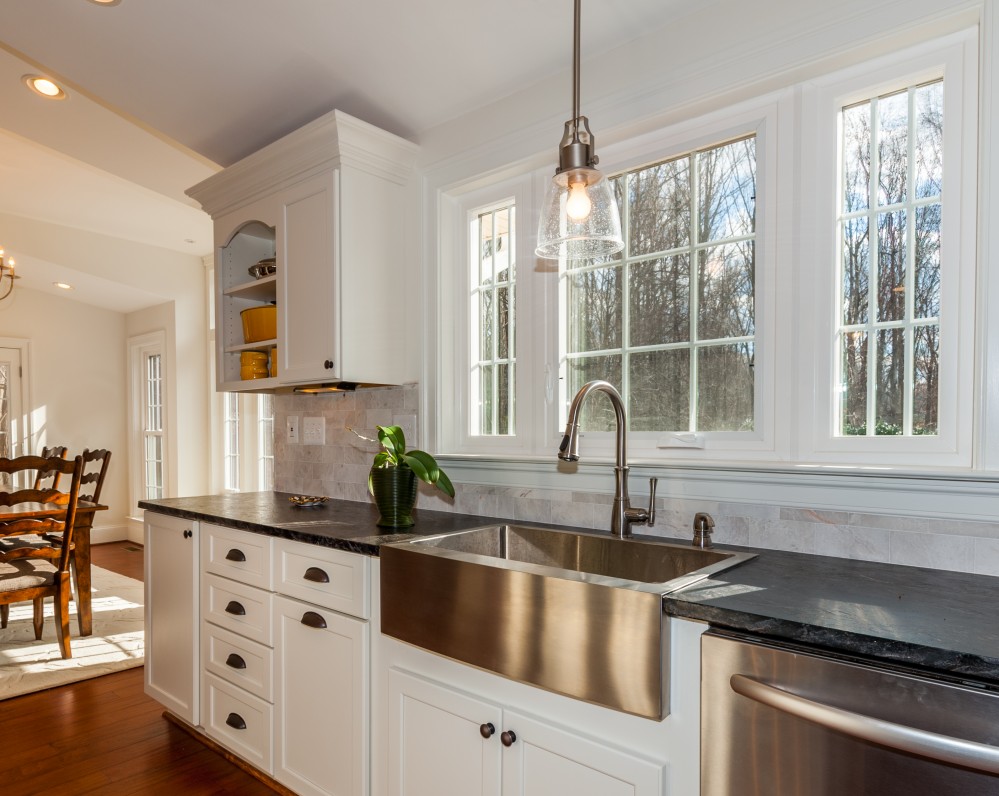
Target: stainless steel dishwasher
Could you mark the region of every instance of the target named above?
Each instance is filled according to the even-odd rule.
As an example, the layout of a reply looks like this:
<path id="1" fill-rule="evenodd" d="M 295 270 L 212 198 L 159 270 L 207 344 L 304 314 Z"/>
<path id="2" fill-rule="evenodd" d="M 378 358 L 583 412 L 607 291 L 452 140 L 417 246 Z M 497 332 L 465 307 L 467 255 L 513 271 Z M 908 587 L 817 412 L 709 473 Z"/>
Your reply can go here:
<path id="1" fill-rule="evenodd" d="M 701 796 L 918 796 L 922 794 L 974 796 L 999 795 L 999 694 L 963 683 L 939 681 L 910 670 L 881 667 L 768 644 L 712 629 L 702 636 Z"/>

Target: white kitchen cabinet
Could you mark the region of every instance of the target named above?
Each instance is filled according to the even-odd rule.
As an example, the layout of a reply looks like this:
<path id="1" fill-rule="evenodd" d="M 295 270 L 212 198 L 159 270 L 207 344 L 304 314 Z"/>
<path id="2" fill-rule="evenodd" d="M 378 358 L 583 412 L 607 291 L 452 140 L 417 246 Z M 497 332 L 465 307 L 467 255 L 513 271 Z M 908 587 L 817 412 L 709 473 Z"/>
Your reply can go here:
<path id="1" fill-rule="evenodd" d="M 260 390 L 286 385 L 341 381 L 392 385 L 415 380 L 418 376 L 405 325 L 384 323 L 379 309 L 385 295 L 404 295 L 408 257 L 406 234 L 410 205 L 407 190 L 417 146 L 338 111 L 332 111 L 188 190 L 215 221 L 216 264 L 217 384 L 218 390 Z M 243 344 L 239 310 L 271 302 L 277 303 L 277 336 L 272 340 Z M 240 381 L 240 354 L 246 350 L 277 351 L 277 377 Z M 261 258 L 276 257 L 276 275 L 259 280 L 251 279 L 246 270 Z"/>
<path id="2" fill-rule="evenodd" d="M 275 646 L 276 652 L 274 777 L 302 796 L 363 796 L 368 793 L 368 623 L 299 601 L 277 596 L 274 605 Z"/>
<path id="3" fill-rule="evenodd" d="M 369 792 L 369 622 L 370 563 L 366 556 L 203 523 L 201 543 L 202 686 L 203 722 L 206 734 L 301 796 L 366 796 Z"/>
<path id="4" fill-rule="evenodd" d="M 202 642 L 201 646 L 203 723 L 206 734 L 265 773 L 272 773 L 273 739 L 273 651 L 271 578 L 273 538 L 203 522 L 200 545 Z"/>
<path id="5" fill-rule="evenodd" d="M 493 704 L 397 669 L 388 672 L 388 697 L 389 703 L 387 733 L 389 743 L 388 792 L 394 796 L 419 796 L 423 794 L 439 796 L 500 796 L 501 748 L 497 735 L 502 725 L 502 710 Z"/>
<path id="6" fill-rule="evenodd" d="M 370 601 L 370 560 L 367 556 L 279 539 L 274 542 L 273 585 L 278 594 L 274 602 L 275 682 L 275 713 L 274 778 L 303 796 L 368 796 L 369 786 L 370 733 L 369 716 L 370 629 L 367 620 Z"/>
<path id="7" fill-rule="evenodd" d="M 388 735 L 389 741 L 388 792 L 393 796 L 549 796 L 558 792 L 580 796 L 663 796 L 663 764 L 518 712 L 393 667 L 388 674 Z"/>
<path id="8" fill-rule="evenodd" d="M 200 722 L 199 700 L 200 690 L 199 631 L 199 523 L 146 511 L 144 517 L 145 650 L 144 681 L 145 692 L 179 717 L 193 725 Z"/>

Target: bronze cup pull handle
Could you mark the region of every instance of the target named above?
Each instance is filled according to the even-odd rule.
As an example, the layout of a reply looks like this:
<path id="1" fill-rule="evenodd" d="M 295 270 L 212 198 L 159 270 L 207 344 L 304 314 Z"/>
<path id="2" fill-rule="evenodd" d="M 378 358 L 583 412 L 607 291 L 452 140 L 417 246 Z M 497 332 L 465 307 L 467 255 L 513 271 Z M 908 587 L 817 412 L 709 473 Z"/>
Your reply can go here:
<path id="1" fill-rule="evenodd" d="M 230 712 L 225 722 L 229 726 L 238 730 L 245 730 L 247 726 L 244 719 L 238 714 Z"/>
<path id="2" fill-rule="evenodd" d="M 235 562 L 245 562 L 246 558 L 245 554 L 241 549 L 233 548 L 228 551 L 224 559 Z"/>
<path id="3" fill-rule="evenodd" d="M 322 569 L 313 566 L 308 568 L 304 574 L 304 579 L 316 583 L 329 583 L 330 581 L 329 575 Z"/>
<path id="4" fill-rule="evenodd" d="M 227 604 L 224 610 L 227 613 L 238 616 L 245 616 L 246 612 L 244 606 L 238 602 L 233 600 Z"/>
<path id="5" fill-rule="evenodd" d="M 246 665 L 245 660 L 239 655 L 235 653 L 230 653 L 227 657 L 225 664 L 230 667 L 236 669 L 245 669 Z"/>
<path id="6" fill-rule="evenodd" d="M 327 624 L 324 618 L 316 612 L 308 611 L 302 615 L 301 623 L 309 627 L 317 629 L 323 629 L 327 628 Z"/>

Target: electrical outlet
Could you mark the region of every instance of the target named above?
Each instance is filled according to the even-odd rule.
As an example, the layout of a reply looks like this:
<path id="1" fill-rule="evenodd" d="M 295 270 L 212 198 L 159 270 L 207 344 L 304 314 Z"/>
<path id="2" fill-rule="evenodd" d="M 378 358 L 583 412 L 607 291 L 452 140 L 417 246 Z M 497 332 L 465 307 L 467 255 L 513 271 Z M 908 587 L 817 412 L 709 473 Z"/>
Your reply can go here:
<path id="1" fill-rule="evenodd" d="M 303 443 L 306 445 L 325 445 L 325 418 L 321 417 L 303 417 L 302 433 Z"/>
<path id="2" fill-rule="evenodd" d="M 287 416 L 287 442 L 295 444 L 299 442 L 299 416 Z"/>

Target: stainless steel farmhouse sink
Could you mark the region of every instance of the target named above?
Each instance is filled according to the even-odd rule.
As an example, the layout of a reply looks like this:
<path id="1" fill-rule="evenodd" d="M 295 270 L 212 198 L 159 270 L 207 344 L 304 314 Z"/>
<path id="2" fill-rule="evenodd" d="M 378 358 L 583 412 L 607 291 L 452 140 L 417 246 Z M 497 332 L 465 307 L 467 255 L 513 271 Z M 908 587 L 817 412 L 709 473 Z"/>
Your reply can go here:
<path id="1" fill-rule="evenodd" d="M 648 718 L 661 719 L 668 713 L 668 625 L 662 610 L 662 597 L 755 556 L 648 540 L 622 539 L 607 535 L 503 524 L 381 546 L 382 633 L 477 667 L 553 691 Z"/>

